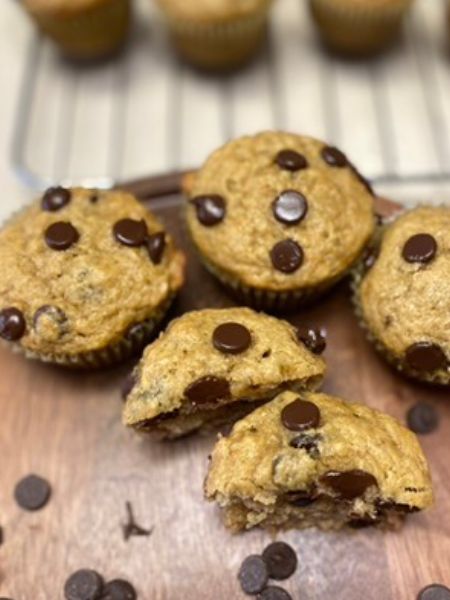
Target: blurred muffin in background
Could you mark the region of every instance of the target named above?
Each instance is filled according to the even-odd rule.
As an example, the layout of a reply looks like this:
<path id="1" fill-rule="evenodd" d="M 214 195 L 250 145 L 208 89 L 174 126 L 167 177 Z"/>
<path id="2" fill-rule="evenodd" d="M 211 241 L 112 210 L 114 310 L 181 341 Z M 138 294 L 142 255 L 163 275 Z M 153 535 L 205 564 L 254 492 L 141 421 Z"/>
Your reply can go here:
<path id="1" fill-rule="evenodd" d="M 414 0 L 310 0 L 312 14 L 325 43 L 333 49 L 343 53 L 357 55 L 373 54 L 383 49 L 393 43 L 399 33 L 405 15 L 412 4 Z"/>
<path id="2" fill-rule="evenodd" d="M 165 16 L 177 50 L 182 57 L 199 68 L 211 70 L 226 70 L 240 66 L 246 62 L 256 53 L 264 38 L 269 10 L 273 0 L 156 0 Z"/>
<path id="3" fill-rule="evenodd" d="M 130 0 L 24 0 L 24 6 L 37 24 L 42 32 L 52 39 L 67 57 L 79 60 L 85 60 L 103 58 L 112 54 L 120 48 L 126 38 L 129 28 L 131 8 Z"/>

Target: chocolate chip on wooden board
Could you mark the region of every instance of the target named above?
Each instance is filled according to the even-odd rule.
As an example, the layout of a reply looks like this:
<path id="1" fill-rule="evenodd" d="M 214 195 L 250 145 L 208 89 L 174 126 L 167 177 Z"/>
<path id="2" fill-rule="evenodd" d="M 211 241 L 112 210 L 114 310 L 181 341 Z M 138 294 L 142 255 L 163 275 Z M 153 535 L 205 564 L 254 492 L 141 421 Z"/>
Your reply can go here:
<path id="1" fill-rule="evenodd" d="M 417 600 L 450 600 L 450 589 L 443 585 L 439 584 L 431 584 L 420 591 L 417 597 Z"/>
<path id="2" fill-rule="evenodd" d="M 251 555 L 244 560 L 239 571 L 238 578 L 242 589 L 246 594 L 255 595 L 261 592 L 266 587 L 269 577 L 266 563 L 262 557 L 258 555 Z"/>
<path id="3" fill-rule="evenodd" d="M 121 579 L 117 579 L 107 583 L 104 588 L 101 600 L 136 600 L 137 594 L 134 588 L 128 581 Z"/>
<path id="4" fill-rule="evenodd" d="M 294 550 L 287 543 L 279 541 L 281 542 L 275 542 L 266 547 L 266 548 L 263 552 L 262 557 L 266 564 L 268 571 L 269 577 L 276 580 L 284 580 L 290 577 L 295 571 L 297 567 L 297 556 Z"/>
<path id="5" fill-rule="evenodd" d="M 51 494 L 51 488 L 49 483 L 44 479 L 38 476 L 32 474 L 19 481 L 16 486 L 14 492 L 14 496 L 18 505 L 22 508 L 29 511 L 35 511 L 44 507 L 47 503 Z"/>
<path id="6" fill-rule="evenodd" d="M 292 596 L 284 589 L 277 586 L 268 586 L 257 596 L 257 600 L 292 600 Z"/>
<path id="7" fill-rule="evenodd" d="M 64 595 L 67 600 L 97 600 L 100 598 L 103 591 L 103 578 L 96 571 L 88 569 L 81 569 L 72 574 L 67 580 L 64 587 Z"/>
<path id="8" fill-rule="evenodd" d="M 407 423 L 409 428 L 414 432 L 418 434 L 427 434 L 435 431 L 439 425 L 439 415 L 436 409 L 432 404 L 425 402 L 419 402 L 410 408 L 407 414 Z"/>

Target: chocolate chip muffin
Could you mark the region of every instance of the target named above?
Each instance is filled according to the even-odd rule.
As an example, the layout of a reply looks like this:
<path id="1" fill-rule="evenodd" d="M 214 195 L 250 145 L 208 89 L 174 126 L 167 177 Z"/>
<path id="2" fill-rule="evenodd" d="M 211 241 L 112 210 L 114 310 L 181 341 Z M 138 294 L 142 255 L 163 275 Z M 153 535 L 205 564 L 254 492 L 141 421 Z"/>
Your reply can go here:
<path id="1" fill-rule="evenodd" d="M 354 286 L 355 303 L 360 320 L 377 348 L 390 362 L 407 375 L 420 380 L 450 385 L 450 268 L 450 241 L 448 233 L 450 225 L 450 208 L 422 206 L 404 214 L 381 232 L 379 243 L 355 271 Z"/>
<path id="2" fill-rule="evenodd" d="M 0 337 L 32 357 L 59 364 L 88 367 L 104 366 L 123 359 L 142 348 L 167 309 L 183 281 L 185 260 L 155 217 L 132 196 L 121 191 L 103 192 L 78 188 L 70 190 L 59 187 L 47 190 L 40 200 L 11 219 L 0 233 L 0 259 L 2 266 L 2 282 L 0 286 Z"/>
<path id="3" fill-rule="evenodd" d="M 398 526 L 406 514 L 427 508 L 432 505 L 433 495 L 427 463 L 415 435 L 390 417 L 367 407 L 322 394 L 287 391 L 237 423 L 228 437 L 221 438 L 214 449 L 205 487 L 206 497 L 225 509 L 225 524 L 235 532 L 257 526 L 276 529 L 317 527 L 326 530 L 333 530 L 348 526 L 356 528 L 373 525 L 388 527 Z"/>
<path id="4" fill-rule="evenodd" d="M 316 353 L 310 351 L 303 334 L 288 323 L 245 308 L 211 309 L 191 312 L 172 322 L 158 340 L 148 347 L 133 374 L 134 384 L 128 394 L 123 414 L 123 423 L 140 431 L 157 432 L 162 438 L 176 438 L 202 428 L 206 429 L 234 420 L 253 409 L 257 404 L 268 401 L 283 389 L 315 389 L 322 381 L 326 365 L 319 355 L 323 347 L 314 348 Z"/>
<path id="5" fill-rule="evenodd" d="M 199 172 L 186 178 L 184 186 L 187 196 L 187 222 L 193 240 L 207 268 L 244 302 L 266 310 L 281 310 L 294 308 L 328 289 L 346 274 L 361 254 L 375 228 L 374 200 L 370 186 L 341 151 L 314 139 L 281 132 L 266 132 L 252 137 L 244 137 L 231 142 L 215 152 L 206 162 Z"/>

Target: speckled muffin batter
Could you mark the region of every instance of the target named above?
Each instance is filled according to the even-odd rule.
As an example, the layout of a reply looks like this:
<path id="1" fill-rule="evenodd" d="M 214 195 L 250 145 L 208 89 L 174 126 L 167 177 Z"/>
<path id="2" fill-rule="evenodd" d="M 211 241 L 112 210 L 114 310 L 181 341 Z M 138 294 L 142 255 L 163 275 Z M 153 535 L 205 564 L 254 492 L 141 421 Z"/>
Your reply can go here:
<path id="1" fill-rule="evenodd" d="M 2 280 L 0 286 L 0 337 L 31 355 L 53 362 L 78 366 L 97 366 L 122 359 L 148 340 L 149 335 L 166 311 L 171 301 L 183 282 L 185 260 L 155 217 L 131 195 L 120 191 L 105 192 L 83 189 L 51 188 L 35 203 L 15 216 L 0 232 L 0 261 L 2 265 Z"/>
<path id="2" fill-rule="evenodd" d="M 303 334 L 288 323 L 245 308 L 226 309 L 209 309 L 188 313 L 171 323 L 158 340 L 148 347 L 133 374 L 134 384 L 126 400 L 123 415 L 124 424 L 142 431 L 158 432 L 161 437 L 176 438 L 201 428 L 208 428 L 237 418 L 253 409 L 255 405 L 273 398 L 282 389 L 315 389 L 321 383 L 325 370 L 325 364 L 318 354 L 324 347 L 313 348 Z"/>
<path id="3" fill-rule="evenodd" d="M 403 214 L 392 224 L 384 229 L 379 250 L 369 258 L 369 269 L 363 263 L 355 274 L 355 301 L 360 319 L 378 348 L 398 369 L 417 379 L 449 385 L 450 378 L 450 208 L 425 206 Z"/>
<path id="4" fill-rule="evenodd" d="M 216 501 L 225 511 L 225 524 L 234 531 L 251 528 L 258 525 L 269 528 L 304 528 L 314 526 L 326 530 L 339 529 L 347 525 L 355 528 L 372 525 L 397 526 L 407 513 L 429 508 L 434 500 L 428 466 L 416 437 L 393 418 L 359 404 L 352 404 L 324 394 L 287 391 L 237 423 L 228 437 L 221 438 L 214 449 L 205 487 L 207 499 Z"/>
<path id="5" fill-rule="evenodd" d="M 215 152 L 198 173 L 186 179 L 185 188 L 188 196 L 187 219 L 192 238 L 206 265 L 220 280 L 250 303 L 268 309 L 292 307 L 324 291 L 345 275 L 358 258 L 372 235 L 375 226 L 373 197 L 370 187 L 341 151 L 314 139 L 280 132 L 266 132 L 252 137 L 244 137 L 231 142 Z"/>

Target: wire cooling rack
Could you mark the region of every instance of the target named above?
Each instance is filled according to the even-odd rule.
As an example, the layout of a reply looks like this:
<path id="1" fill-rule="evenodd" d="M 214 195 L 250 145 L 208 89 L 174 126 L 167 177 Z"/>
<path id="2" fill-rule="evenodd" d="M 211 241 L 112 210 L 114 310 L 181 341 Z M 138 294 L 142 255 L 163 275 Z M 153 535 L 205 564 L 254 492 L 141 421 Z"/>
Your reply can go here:
<path id="1" fill-rule="evenodd" d="M 367 176 L 380 183 L 450 182 L 450 56 L 446 43 L 445 0 L 419 0 L 407 22 L 403 38 L 395 49 L 376 59 L 352 61 L 336 58 L 323 50 L 312 25 L 305 0 L 279 0 L 275 5 L 266 47 L 256 61 L 244 70 L 232 75 L 216 76 L 201 74 L 180 63 L 174 55 L 164 29 L 151 3 L 143 0 L 137 4 L 135 28 L 127 52 L 117 60 L 101 65 L 82 67 L 63 61 L 49 43 L 36 35 L 30 39 L 12 144 L 12 163 L 20 178 L 34 188 L 41 188 L 52 182 L 108 187 L 119 181 L 192 168 L 200 164 L 210 151 L 232 137 L 269 128 L 284 129 L 316 136 L 342 147 Z"/>

